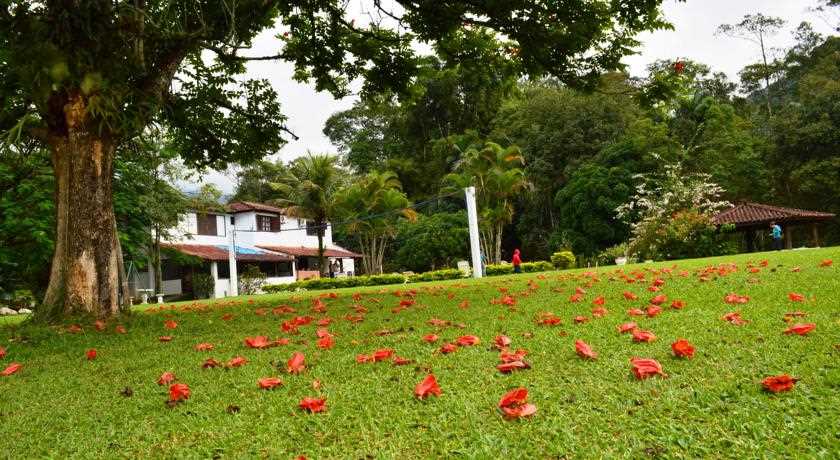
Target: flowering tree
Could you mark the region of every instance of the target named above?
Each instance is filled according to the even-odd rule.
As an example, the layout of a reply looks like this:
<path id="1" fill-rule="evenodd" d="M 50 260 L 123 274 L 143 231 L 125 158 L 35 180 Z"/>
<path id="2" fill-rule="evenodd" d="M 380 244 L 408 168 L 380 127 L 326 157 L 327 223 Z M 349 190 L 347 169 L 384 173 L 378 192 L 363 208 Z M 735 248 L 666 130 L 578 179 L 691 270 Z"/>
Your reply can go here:
<path id="1" fill-rule="evenodd" d="M 629 201 L 616 209 L 617 215 L 631 226 L 630 252 L 652 259 L 694 257 L 714 255 L 725 251 L 725 244 L 712 220 L 714 214 L 732 205 L 719 197 L 725 192 L 723 188 L 711 181 L 711 175 L 685 172 L 681 163 L 665 165 L 661 173 L 634 176 L 641 181 L 637 186 L 635 195 Z"/>

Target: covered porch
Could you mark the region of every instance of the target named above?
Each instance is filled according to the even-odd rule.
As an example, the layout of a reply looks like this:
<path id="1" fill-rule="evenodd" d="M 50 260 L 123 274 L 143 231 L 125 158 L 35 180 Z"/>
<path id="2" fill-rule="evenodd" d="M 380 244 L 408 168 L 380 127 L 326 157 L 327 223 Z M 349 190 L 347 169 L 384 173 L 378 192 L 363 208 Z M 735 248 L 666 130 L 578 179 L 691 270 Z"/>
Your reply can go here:
<path id="1" fill-rule="evenodd" d="M 259 245 L 256 247 L 279 253 L 288 254 L 294 258 L 297 271 L 297 279 L 302 280 L 320 277 L 320 269 L 318 261 L 318 248 L 295 246 Z M 336 276 L 355 276 L 355 259 L 363 255 L 338 247 L 325 248 L 324 255 L 327 259 L 328 263 L 338 262 L 339 268 Z"/>
<path id="2" fill-rule="evenodd" d="M 743 234 L 747 253 L 766 249 L 770 242 L 770 226 L 773 221 L 782 227 L 784 245 L 786 249 L 792 249 L 794 245 L 820 247 L 819 224 L 835 218 L 835 214 L 823 212 L 775 206 L 750 202 L 740 202 L 731 208 L 723 211 L 713 217 L 713 223 L 718 226 L 730 224 L 735 226 L 735 230 Z"/>

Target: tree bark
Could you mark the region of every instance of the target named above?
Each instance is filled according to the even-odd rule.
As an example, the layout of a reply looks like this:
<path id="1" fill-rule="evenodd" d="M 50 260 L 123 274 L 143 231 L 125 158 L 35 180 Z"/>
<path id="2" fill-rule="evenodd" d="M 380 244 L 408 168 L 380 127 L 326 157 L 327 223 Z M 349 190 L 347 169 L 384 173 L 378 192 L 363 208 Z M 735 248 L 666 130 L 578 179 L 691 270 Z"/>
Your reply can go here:
<path id="1" fill-rule="evenodd" d="M 38 312 L 39 317 L 48 320 L 75 314 L 90 314 L 100 317 L 112 316 L 120 312 L 120 251 L 112 199 L 112 186 L 115 146 L 112 140 L 86 125 L 86 108 L 82 96 L 69 97 L 64 109 L 65 125 L 61 135 L 52 135 L 50 143 L 55 180 L 56 235 L 50 278 L 42 308 Z"/>
<path id="2" fill-rule="evenodd" d="M 325 222 L 321 221 L 318 221 L 318 231 L 317 235 L 318 239 L 318 250 L 319 270 L 322 277 L 325 277 L 329 276 L 328 269 L 326 266 L 324 253 L 325 253 L 324 243 L 325 231 Z"/>

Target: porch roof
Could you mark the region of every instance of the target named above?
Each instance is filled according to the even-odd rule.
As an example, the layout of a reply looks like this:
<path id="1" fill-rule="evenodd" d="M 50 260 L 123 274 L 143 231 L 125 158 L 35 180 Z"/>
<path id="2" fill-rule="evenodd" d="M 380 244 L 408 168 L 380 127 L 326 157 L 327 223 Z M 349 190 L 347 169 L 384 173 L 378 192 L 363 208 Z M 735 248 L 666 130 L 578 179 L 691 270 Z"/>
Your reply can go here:
<path id="1" fill-rule="evenodd" d="M 173 249 L 187 255 L 198 257 L 204 260 L 219 261 L 227 261 L 229 256 L 229 249 L 227 245 L 174 244 L 163 244 L 162 247 Z M 235 246 L 236 261 L 257 262 L 271 262 L 292 261 L 294 258 L 286 254 L 279 253 L 264 249 L 252 247 Z"/>
<path id="2" fill-rule="evenodd" d="M 318 257 L 318 248 L 299 246 L 258 245 L 259 248 L 265 249 L 274 252 L 278 252 L 297 257 Z M 333 247 L 325 248 L 324 255 L 327 257 L 350 258 L 360 258 L 362 255 L 334 245 Z"/>
<path id="3" fill-rule="evenodd" d="M 826 221 L 834 218 L 836 214 L 823 212 L 775 206 L 751 202 L 742 202 L 715 215 L 712 220 L 716 225 L 733 224 L 738 228 L 745 228 L 769 225 L 770 222 L 793 224 L 799 224 Z"/>

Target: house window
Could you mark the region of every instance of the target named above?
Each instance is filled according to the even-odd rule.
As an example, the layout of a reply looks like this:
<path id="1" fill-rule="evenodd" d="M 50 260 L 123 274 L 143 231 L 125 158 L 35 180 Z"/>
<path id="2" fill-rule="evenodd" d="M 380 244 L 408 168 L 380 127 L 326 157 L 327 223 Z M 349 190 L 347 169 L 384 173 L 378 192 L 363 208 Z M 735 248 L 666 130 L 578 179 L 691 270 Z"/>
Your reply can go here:
<path id="1" fill-rule="evenodd" d="M 257 215 L 257 230 L 261 232 L 280 232 L 280 218 L 276 216 Z"/>
<path id="2" fill-rule="evenodd" d="M 292 276 L 291 262 L 259 262 L 259 270 L 263 273 L 268 277 L 287 277 Z"/>
<path id="3" fill-rule="evenodd" d="M 202 235 L 218 236 L 217 221 L 217 216 L 213 214 L 196 214 L 197 222 L 197 234 Z"/>
<path id="4" fill-rule="evenodd" d="M 315 221 L 308 220 L 305 222 L 306 228 L 306 235 L 309 236 L 318 236 L 318 226 L 313 222 Z"/>

